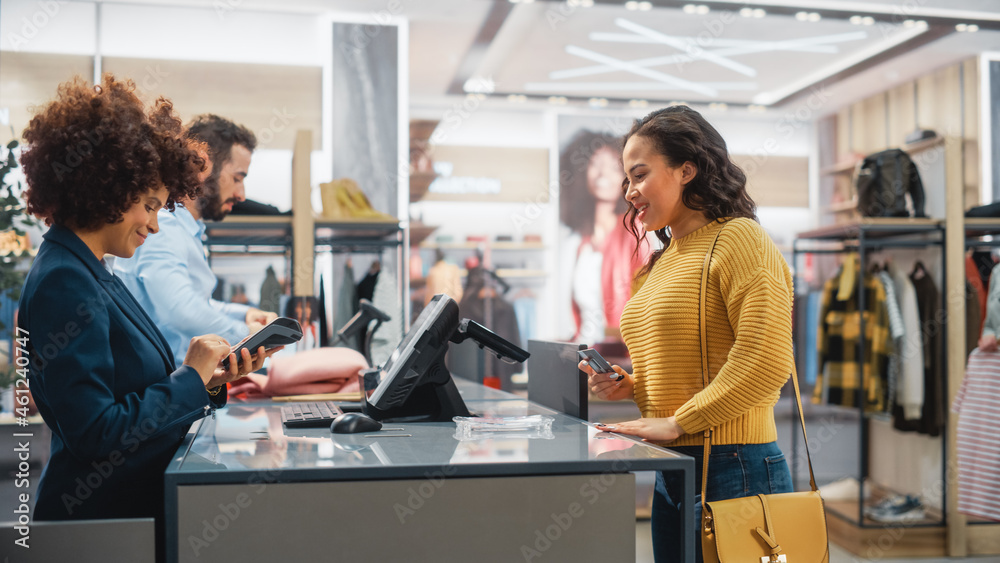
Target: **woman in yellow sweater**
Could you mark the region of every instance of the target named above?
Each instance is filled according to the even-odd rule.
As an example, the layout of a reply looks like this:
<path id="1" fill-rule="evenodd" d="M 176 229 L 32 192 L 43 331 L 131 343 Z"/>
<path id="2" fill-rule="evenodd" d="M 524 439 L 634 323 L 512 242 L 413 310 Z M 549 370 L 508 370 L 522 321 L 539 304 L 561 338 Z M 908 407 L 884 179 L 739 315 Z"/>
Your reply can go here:
<path id="1" fill-rule="evenodd" d="M 646 231 L 654 231 L 664 245 L 637 274 L 640 287 L 623 310 L 620 329 L 633 361 L 633 374 L 614 366 L 621 379 L 593 373 L 585 362 L 579 366 L 588 373 L 591 390 L 606 400 L 635 399 L 643 418 L 605 427 L 614 432 L 638 436 L 697 458 L 696 494 L 700 490 L 704 432 L 712 430 L 712 452 L 706 496 L 709 501 L 791 491 L 791 478 L 785 458 L 777 445 L 773 408 L 793 366 L 791 320 L 793 289 L 789 266 L 756 219 L 754 203 L 747 194 L 745 174 L 730 161 L 724 139 L 698 112 L 681 105 L 656 111 L 636 123 L 623 141 L 624 195 L 629 204 L 626 226 L 637 219 Z M 671 474 L 657 474 L 652 524 L 655 561 L 681 561 L 678 531 L 683 511 L 695 510 L 696 522 L 700 519 L 700 495 L 694 508 L 681 506 L 682 483 Z M 706 320 L 709 384 L 703 385 L 699 313 L 703 260 L 717 234 L 707 281 Z M 643 244 L 642 233 L 633 228 L 637 244 Z"/>

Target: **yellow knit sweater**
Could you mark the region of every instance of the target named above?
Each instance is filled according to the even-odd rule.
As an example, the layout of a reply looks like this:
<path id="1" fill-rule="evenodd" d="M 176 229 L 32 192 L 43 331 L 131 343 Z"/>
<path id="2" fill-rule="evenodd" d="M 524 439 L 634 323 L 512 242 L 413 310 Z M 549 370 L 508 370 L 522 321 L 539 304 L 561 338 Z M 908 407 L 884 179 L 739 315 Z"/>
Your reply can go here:
<path id="1" fill-rule="evenodd" d="M 776 440 L 773 407 L 793 367 L 791 314 L 793 295 L 792 279 L 787 263 L 761 226 L 750 219 L 738 218 L 724 224 L 715 221 L 681 238 L 673 240 L 621 314 L 621 332 L 632 357 L 636 402 L 644 417 L 674 417 L 687 433 L 669 445 L 701 445 L 705 429 L 714 429 L 713 444 L 766 443 Z M 699 301 L 703 261 L 713 237 L 723 226 L 711 261 L 707 290 L 706 319 L 710 385 L 704 388 L 701 372 Z"/>

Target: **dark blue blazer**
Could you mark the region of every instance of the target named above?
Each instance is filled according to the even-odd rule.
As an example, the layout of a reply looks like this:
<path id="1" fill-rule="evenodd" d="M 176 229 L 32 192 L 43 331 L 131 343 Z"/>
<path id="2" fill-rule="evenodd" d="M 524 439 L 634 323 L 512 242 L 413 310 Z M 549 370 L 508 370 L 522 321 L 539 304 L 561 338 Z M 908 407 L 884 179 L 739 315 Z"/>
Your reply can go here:
<path id="1" fill-rule="evenodd" d="M 163 473 L 192 422 L 206 414 L 214 399 L 224 405 L 226 393 L 210 398 L 196 370 L 186 365 L 176 369 L 173 356 L 163 336 L 119 279 L 112 275 L 73 231 L 55 225 L 46 234 L 24 284 L 18 314 L 18 336 L 29 354 L 29 385 L 40 412 L 52 432 L 51 455 L 38 487 L 34 518 L 38 520 L 90 519 L 120 517 L 162 517 L 164 492 Z"/>

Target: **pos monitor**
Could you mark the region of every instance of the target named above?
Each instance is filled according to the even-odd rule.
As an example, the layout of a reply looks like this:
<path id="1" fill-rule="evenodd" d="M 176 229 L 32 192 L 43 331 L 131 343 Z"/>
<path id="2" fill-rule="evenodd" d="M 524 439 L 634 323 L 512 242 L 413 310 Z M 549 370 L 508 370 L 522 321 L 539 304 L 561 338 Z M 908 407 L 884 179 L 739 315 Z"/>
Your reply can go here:
<path id="1" fill-rule="evenodd" d="M 367 388 L 362 394 L 362 410 L 376 420 L 394 420 L 399 422 L 436 421 L 450 421 L 455 416 L 471 416 L 455 385 L 451 375 L 445 366 L 444 359 L 450 342 L 460 343 L 471 338 L 507 363 L 522 362 L 528 358 L 528 353 L 479 324 L 467 319 L 459 319 L 459 308 L 456 302 L 445 294 L 435 296 L 414 322 L 402 341 L 379 371 L 379 381 L 376 389 L 368 396 Z"/>

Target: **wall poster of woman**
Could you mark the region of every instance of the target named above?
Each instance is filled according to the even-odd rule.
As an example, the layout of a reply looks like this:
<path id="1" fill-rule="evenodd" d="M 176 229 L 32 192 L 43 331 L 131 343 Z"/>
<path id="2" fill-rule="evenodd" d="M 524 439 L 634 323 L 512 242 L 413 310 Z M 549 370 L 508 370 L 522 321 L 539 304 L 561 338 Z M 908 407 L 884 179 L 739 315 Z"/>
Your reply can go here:
<path id="1" fill-rule="evenodd" d="M 559 279 L 560 297 L 558 323 L 560 337 L 591 344 L 609 339 L 618 340 L 619 319 L 625 304 L 631 295 L 633 276 L 657 247 L 652 241 L 636 255 L 634 241 L 623 222 L 627 207 L 622 194 L 621 138 L 631 123 L 626 119 L 612 120 L 578 116 L 562 116 L 559 121 L 559 182 L 560 192 Z"/>

